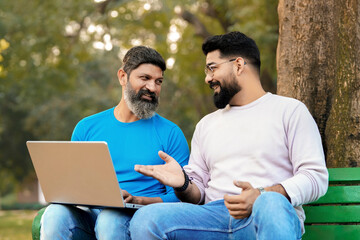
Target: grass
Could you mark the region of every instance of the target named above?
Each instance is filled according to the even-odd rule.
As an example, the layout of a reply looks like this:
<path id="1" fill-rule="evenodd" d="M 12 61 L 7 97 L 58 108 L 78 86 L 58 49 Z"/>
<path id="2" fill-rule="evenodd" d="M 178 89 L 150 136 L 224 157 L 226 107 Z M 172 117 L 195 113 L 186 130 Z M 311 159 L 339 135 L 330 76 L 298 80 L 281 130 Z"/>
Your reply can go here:
<path id="1" fill-rule="evenodd" d="M 4 211 L 0 211 L 0 240 L 31 240 L 31 229 L 32 221 L 36 214 L 38 210 L 6 210 Z"/>

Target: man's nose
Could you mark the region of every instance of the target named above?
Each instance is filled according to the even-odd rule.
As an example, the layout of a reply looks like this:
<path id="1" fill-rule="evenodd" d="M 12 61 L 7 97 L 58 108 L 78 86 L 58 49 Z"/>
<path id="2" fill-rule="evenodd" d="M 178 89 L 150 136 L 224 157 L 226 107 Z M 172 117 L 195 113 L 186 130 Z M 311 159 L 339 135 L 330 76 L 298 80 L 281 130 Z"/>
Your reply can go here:
<path id="1" fill-rule="evenodd" d="M 156 88 L 156 86 L 155 81 L 147 81 L 146 86 L 147 89 L 152 92 L 155 92 Z"/>
<path id="2" fill-rule="evenodd" d="M 205 82 L 206 84 L 210 84 L 211 80 L 212 82 L 213 77 L 213 73 L 212 72 L 208 72 L 205 77 Z"/>

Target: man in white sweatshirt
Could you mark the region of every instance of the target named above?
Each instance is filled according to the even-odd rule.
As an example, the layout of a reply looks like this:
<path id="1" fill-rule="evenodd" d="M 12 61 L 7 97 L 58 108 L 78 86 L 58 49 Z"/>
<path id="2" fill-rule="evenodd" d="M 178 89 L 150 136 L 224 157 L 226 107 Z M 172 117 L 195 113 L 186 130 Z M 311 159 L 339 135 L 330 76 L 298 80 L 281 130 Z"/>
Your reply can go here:
<path id="1" fill-rule="evenodd" d="M 202 47 L 203 51 L 206 56 L 205 81 L 214 91 L 214 103 L 219 109 L 203 118 L 197 125 L 193 136 L 189 164 L 182 169 L 172 157 L 160 151 L 159 155 L 167 164 L 150 166 L 136 165 L 135 170 L 145 175 L 154 177 L 164 184 L 173 187 L 178 198 L 187 203 L 157 204 L 138 210 L 130 223 L 131 235 L 132 239 L 283 239 L 301 239 L 304 230 L 305 215 L 301 205 L 317 199 L 326 192 L 328 184 L 328 173 L 326 168 L 320 135 L 316 124 L 305 105 L 297 100 L 266 93 L 260 84 L 260 54 L 255 42 L 241 32 L 232 32 L 227 34 L 214 36 L 206 40 Z"/>

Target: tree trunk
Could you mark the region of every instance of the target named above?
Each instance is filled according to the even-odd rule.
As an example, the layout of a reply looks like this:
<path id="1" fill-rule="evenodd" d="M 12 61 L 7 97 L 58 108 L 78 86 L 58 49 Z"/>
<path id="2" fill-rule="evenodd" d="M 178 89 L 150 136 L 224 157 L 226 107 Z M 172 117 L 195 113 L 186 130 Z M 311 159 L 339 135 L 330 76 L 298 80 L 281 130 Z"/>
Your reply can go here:
<path id="1" fill-rule="evenodd" d="M 306 104 L 318 125 L 322 138 L 328 167 L 353 167 L 360 166 L 360 67 L 358 63 L 360 59 L 360 0 L 279 0 L 278 10 L 279 16 L 279 37 L 277 53 L 278 84 L 277 91 L 279 95 L 289 96 L 298 99 Z"/>

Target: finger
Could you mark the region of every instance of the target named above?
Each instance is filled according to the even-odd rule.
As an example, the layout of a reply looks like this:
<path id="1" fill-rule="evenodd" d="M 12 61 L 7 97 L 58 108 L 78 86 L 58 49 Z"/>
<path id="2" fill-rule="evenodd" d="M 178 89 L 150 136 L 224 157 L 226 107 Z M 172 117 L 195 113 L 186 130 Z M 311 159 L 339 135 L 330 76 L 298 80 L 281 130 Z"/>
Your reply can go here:
<path id="1" fill-rule="evenodd" d="M 122 192 L 123 197 L 126 196 L 130 195 L 129 194 L 126 190 L 121 190 Z"/>
<path id="2" fill-rule="evenodd" d="M 158 181 L 162 182 L 164 179 L 163 174 L 162 176 L 161 172 L 157 171 L 156 168 L 160 166 L 154 165 L 135 165 L 134 170 L 146 176 L 148 176 L 158 180 Z"/>
<path id="3" fill-rule="evenodd" d="M 230 215 L 235 216 L 244 216 L 248 214 L 248 211 L 246 210 L 228 210 L 230 214 Z"/>
<path id="4" fill-rule="evenodd" d="M 225 203 L 226 208 L 230 211 L 247 211 L 248 209 L 247 210 L 246 205 L 242 204 L 233 204 Z"/>
<path id="5" fill-rule="evenodd" d="M 226 205 L 226 207 L 228 210 L 229 211 L 236 211 L 234 212 L 241 211 L 246 211 L 247 209 L 241 206 L 237 205 Z"/>
<path id="6" fill-rule="evenodd" d="M 124 202 L 126 203 L 130 203 L 131 202 L 133 197 L 131 196 L 133 195 L 129 195 L 125 197 L 122 198 L 124 198 Z"/>
<path id="7" fill-rule="evenodd" d="M 243 197 L 240 195 L 234 195 L 232 196 L 228 195 L 224 195 L 224 200 L 225 204 L 236 204 L 243 203 L 244 201 Z"/>
<path id="8" fill-rule="evenodd" d="M 248 212 L 244 211 L 230 212 L 229 210 L 229 213 L 233 218 L 238 219 L 242 219 L 250 216 L 250 214 Z"/>
<path id="9" fill-rule="evenodd" d="M 251 209 L 246 208 L 245 205 L 241 204 L 242 205 L 226 205 L 226 206 L 228 210 L 230 215 L 237 219 L 248 217 L 251 213 Z"/>
<path id="10" fill-rule="evenodd" d="M 252 189 L 253 188 L 252 185 L 248 182 L 246 182 L 234 180 L 234 185 L 238 187 L 243 189 L 244 190 Z"/>
<path id="11" fill-rule="evenodd" d="M 122 190 L 122 195 L 125 203 L 126 202 L 131 202 L 132 198 L 132 195 L 125 190 Z"/>
<path id="12" fill-rule="evenodd" d="M 163 160 L 167 163 L 172 162 L 170 161 L 174 160 L 171 156 L 166 153 L 162 151 L 159 151 L 158 154 L 162 160 Z"/>
<path id="13" fill-rule="evenodd" d="M 233 211 L 241 211 L 246 210 L 245 206 L 242 204 L 233 204 L 225 203 L 226 208 L 230 211 L 230 210 Z"/>
<path id="14" fill-rule="evenodd" d="M 147 176 L 151 176 L 152 178 L 154 171 L 154 167 L 150 165 L 135 165 L 134 168 L 134 170 L 142 174 Z"/>

